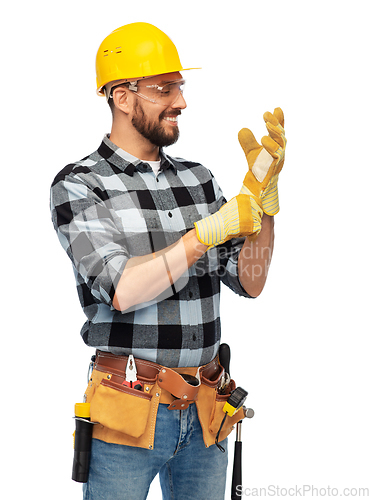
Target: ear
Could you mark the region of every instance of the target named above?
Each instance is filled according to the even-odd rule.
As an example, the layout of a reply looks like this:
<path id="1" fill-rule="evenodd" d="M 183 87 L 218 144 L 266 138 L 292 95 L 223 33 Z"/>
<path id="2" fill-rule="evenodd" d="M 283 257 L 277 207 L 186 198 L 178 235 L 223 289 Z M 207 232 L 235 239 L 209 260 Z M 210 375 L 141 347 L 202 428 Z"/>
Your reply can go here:
<path id="1" fill-rule="evenodd" d="M 115 107 L 120 110 L 125 114 L 129 114 L 129 113 L 131 109 L 131 101 L 128 90 L 124 87 L 119 87 L 113 90 L 113 99 Z"/>

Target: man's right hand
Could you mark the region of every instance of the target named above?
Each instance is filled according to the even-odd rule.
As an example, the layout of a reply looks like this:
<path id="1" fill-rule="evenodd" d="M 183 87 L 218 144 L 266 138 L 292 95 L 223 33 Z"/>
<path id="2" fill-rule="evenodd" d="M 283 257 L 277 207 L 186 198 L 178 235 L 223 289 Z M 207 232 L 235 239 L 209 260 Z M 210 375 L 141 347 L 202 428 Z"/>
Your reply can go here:
<path id="1" fill-rule="evenodd" d="M 195 226 L 198 240 L 210 248 L 214 246 L 219 245 L 233 238 L 247 236 L 252 240 L 256 238 L 261 229 L 262 210 L 252 197 L 243 194 L 239 194 L 221 207 L 219 211 L 195 223 Z"/>

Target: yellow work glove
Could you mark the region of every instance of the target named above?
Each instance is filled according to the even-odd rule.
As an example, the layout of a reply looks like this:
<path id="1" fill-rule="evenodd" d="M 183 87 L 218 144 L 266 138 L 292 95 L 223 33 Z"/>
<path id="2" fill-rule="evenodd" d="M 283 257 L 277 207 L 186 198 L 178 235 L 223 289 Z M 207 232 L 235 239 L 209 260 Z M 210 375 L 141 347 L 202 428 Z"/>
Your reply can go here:
<path id="1" fill-rule="evenodd" d="M 238 135 L 239 142 L 247 158 L 249 169 L 244 179 L 242 188 L 240 193 L 253 196 L 256 203 L 262 207 L 264 212 L 268 215 L 275 215 L 279 210 L 279 202 L 277 185 L 279 173 L 283 167 L 285 154 L 286 141 L 284 128 L 284 117 L 283 112 L 280 108 L 276 108 L 273 114 L 267 112 L 263 115 L 269 135 L 262 138 L 262 146 L 257 142 L 252 132 L 248 129 L 241 129 Z"/>
<path id="2" fill-rule="evenodd" d="M 219 211 L 214 214 L 196 222 L 195 225 L 197 236 L 200 242 L 211 247 L 221 244 L 233 238 L 247 236 L 252 238 L 257 236 L 261 229 L 261 220 L 263 213 L 260 207 L 255 213 L 252 209 L 250 196 L 239 194 L 221 207 Z"/>

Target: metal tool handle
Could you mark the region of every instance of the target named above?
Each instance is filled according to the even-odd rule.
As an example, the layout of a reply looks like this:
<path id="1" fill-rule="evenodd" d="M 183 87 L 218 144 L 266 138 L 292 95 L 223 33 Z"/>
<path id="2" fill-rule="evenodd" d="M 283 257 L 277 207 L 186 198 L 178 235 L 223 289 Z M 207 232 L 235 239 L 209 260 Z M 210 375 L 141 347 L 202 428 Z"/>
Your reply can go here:
<path id="1" fill-rule="evenodd" d="M 240 499 L 240 488 L 242 485 L 242 451 L 241 430 L 242 420 L 237 423 L 236 435 L 236 439 L 234 447 L 234 458 L 232 478 L 231 496 L 231 500 L 236 500 Z M 237 489 L 239 485 L 239 490 Z"/>

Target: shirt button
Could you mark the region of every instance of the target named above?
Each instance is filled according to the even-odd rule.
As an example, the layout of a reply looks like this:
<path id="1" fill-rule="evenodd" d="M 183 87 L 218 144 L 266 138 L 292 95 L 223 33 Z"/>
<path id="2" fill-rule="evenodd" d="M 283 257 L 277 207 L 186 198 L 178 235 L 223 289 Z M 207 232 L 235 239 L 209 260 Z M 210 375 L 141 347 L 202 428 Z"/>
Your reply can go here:
<path id="1" fill-rule="evenodd" d="M 196 335 L 194 333 L 193 337 L 193 341 L 196 341 L 197 339 Z"/>
<path id="2" fill-rule="evenodd" d="M 168 212 L 168 215 L 171 219 L 172 217 L 172 213 L 170 212 Z"/>

